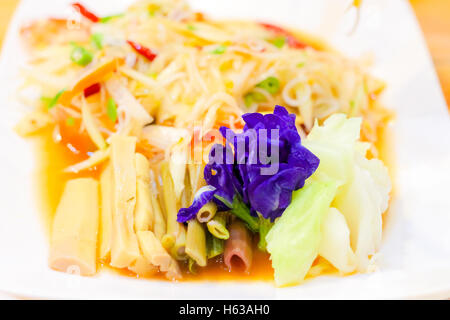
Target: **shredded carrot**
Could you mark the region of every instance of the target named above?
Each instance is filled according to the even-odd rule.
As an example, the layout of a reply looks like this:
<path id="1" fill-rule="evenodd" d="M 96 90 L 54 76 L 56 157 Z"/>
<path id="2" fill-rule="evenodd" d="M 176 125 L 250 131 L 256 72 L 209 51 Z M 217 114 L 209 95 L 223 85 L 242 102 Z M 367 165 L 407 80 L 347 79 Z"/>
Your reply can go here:
<path id="1" fill-rule="evenodd" d="M 72 99 L 86 89 L 95 84 L 100 82 L 105 76 L 111 73 L 116 70 L 118 66 L 124 63 L 123 59 L 114 58 L 101 63 L 93 67 L 88 69 L 76 80 L 72 86 L 61 95 L 59 102 L 64 105 L 69 105 Z"/>

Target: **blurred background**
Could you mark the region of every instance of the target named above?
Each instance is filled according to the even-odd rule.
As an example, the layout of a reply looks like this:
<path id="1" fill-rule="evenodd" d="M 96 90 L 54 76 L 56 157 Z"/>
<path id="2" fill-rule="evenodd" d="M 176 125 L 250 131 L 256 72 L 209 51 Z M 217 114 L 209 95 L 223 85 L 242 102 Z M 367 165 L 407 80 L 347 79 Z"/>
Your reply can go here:
<path id="1" fill-rule="evenodd" d="M 435 65 L 447 103 L 450 110 L 450 0 L 409 0 L 421 26 Z M 10 20 L 16 7 L 20 0 L 0 0 L 0 47 L 1 45 Z"/>

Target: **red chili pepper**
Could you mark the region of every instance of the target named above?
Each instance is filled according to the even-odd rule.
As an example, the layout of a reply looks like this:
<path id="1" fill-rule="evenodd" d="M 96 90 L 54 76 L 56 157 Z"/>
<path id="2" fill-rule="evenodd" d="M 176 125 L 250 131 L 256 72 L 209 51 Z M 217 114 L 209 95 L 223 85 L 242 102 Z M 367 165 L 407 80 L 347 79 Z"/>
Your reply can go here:
<path id="1" fill-rule="evenodd" d="M 152 61 L 156 58 L 157 54 L 155 53 L 150 49 L 138 43 L 131 41 L 127 40 L 128 43 L 135 51 L 149 60 Z"/>
<path id="2" fill-rule="evenodd" d="M 304 43 L 298 40 L 298 39 L 291 35 L 287 35 L 287 42 L 290 47 L 296 49 L 303 49 L 307 47 L 308 46 Z"/>
<path id="3" fill-rule="evenodd" d="M 87 9 L 82 4 L 78 3 L 73 3 L 72 6 L 74 8 L 83 16 L 89 20 L 95 23 L 99 22 L 100 20 L 100 18 L 96 15 Z"/>
<path id="4" fill-rule="evenodd" d="M 297 49 L 302 49 L 308 46 L 304 43 L 300 41 L 288 31 L 278 26 L 272 24 L 266 23 L 261 23 L 259 24 L 268 30 L 278 34 L 284 35 L 286 38 L 289 47 Z"/>
<path id="5" fill-rule="evenodd" d="M 89 98 L 88 97 L 93 95 L 97 93 L 101 90 L 101 86 L 100 83 L 96 83 L 90 86 L 85 89 L 84 90 L 84 94 L 85 98 Z"/>
<path id="6" fill-rule="evenodd" d="M 266 29 L 272 31 L 276 33 L 280 33 L 285 34 L 288 32 L 286 30 L 278 26 L 272 24 L 266 23 L 260 23 L 260 25 L 264 27 Z"/>

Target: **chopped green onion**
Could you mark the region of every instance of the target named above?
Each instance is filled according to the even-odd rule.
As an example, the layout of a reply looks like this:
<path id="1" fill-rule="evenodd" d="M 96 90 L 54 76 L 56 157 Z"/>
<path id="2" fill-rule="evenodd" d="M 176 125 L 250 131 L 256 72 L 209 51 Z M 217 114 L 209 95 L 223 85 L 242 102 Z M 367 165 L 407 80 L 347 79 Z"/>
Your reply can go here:
<path id="1" fill-rule="evenodd" d="M 285 44 L 286 42 L 286 38 L 282 36 L 280 37 L 278 37 L 270 41 L 274 46 L 278 48 L 282 48 Z"/>
<path id="2" fill-rule="evenodd" d="M 84 66 L 88 65 L 93 59 L 93 54 L 84 48 L 76 45 L 74 45 L 74 49 L 72 51 L 71 56 L 71 60 L 75 63 L 79 65 Z"/>
<path id="3" fill-rule="evenodd" d="M 218 212 L 214 217 L 214 218 L 207 223 L 207 228 L 210 233 L 217 238 L 224 240 L 228 239 L 230 235 L 228 230 L 226 227 L 228 218 L 228 214 L 225 212 Z"/>
<path id="4" fill-rule="evenodd" d="M 225 45 L 219 45 L 217 48 L 210 52 L 213 54 L 221 54 L 225 53 L 225 52 L 227 48 Z"/>
<path id="5" fill-rule="evenodd" d="M 54 97 L 48 100 L 48 103 L 47 108 L 50 109 L 57 105 L 59 99 L 64 92 L 66 90 L 64 89 L 60 91 L 54 96 Z M 43 99 L 47 99 L 49 98 L 45 98 Z"/>
<path id="6" fill-rule="evenodd" d="M 69 126 L 73 126 L 75 123 L 75 119 L 72 117 L 68 117 L 66 120 L 66 125 Z"/>
<path id="7" fill-rule="evenodd" d="M 187 27 L 187 29 L 191 31 L 195 31 L 197 29 L 194 25 L 188 24 Z"/>
<path id="8" fill-rule="evenodd" d="M 91 43 L 96 49 L 101 50 L 103 47 L 103 35 L 100 33 L 95 33 L 91 35 Z"/>
<path id="9" fill-rule="evenodd" d="M 117 15 L 112 15 L 104 17 L 100 19 L 100 23 L 107 23 L 111 20 L 117 18 L 123 17 L 125 15 L 123 14 L 115 14 Z"/>
<path id="10" fill-rule="evenodd" d="M 113 101 L 115 100 L 111 98 L 108 100 L 107 107 L 107 114 L 111 121 L 115 123 L 117 120 L 117 106 L 115 101 Z"/>
<path id="11" fill-rule="evenodd" d="M 278 79 L 274 77 L 268 77 L 268 78 L 256 85 L 258 87 L 270 93 L 271 94 L 276 94 L 280 89 L 280 83 Z"/>
<path id="12" fill-rule="evenodd" d="M 251 93 L 247 93 L 244 97 L 244 101 L 247 108 L 251 106 L 253 103 L 257 103 L 266 101 L 266 97 L 262 94 L 259 92 L 249 92 Z"/>

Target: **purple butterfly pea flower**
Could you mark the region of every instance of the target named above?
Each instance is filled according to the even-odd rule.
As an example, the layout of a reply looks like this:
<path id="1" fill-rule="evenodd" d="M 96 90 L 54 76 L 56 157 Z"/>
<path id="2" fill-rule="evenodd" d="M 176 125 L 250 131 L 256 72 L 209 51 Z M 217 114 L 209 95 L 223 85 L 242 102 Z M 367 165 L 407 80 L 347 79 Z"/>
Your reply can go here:
<path id="1" fill-rule="evenodd" d="M 292 198 L 292 192 L 303 187 L 305 182 L 316 170 L 319 164 L 319 159 L 301 144 L 301 140 L 295 125 L 295 114 L 289 114 L 284 107 L 276 106 L 273 114 L 263 115 L 259 113 L 250 113 L 242 116 L 246 124 L 242 133 L 236 133 L 225 127 L 219 129 L 226 141 L 225 146 L 216 144 L 211 151 L 208 165 L 205 168 L 204 177 L 207 183 L 215 188 L 214 195 L 214 200 L 223 207 L 232 211 L 250 225 L 254 225 L 253 218 L 259 214 L 266 219 L 274 220 L 281 215 L 291 202 Z M 199 202 L 194 201 L 190 215 L 192 219 L 198 210 Z M 248 214 L 241 211 L 244 207 L 248 208 Z M 188 218 L 181 209 L 183 220 Z M 276 172 L 266 173 L 276 167 Z M 207 199 L 212 198 L 209 193 Z"/>

